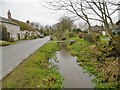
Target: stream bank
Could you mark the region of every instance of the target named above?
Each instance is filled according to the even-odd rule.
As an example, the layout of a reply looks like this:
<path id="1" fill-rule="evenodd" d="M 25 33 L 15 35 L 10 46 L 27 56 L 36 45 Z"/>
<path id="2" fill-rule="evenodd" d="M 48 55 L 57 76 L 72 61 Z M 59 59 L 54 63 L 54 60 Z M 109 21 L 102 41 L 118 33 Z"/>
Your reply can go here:
<path id="1" fill-rule="evenodd" d="M 86 74 L 82 67 L 79 66 L 76 61 L 77 58 L 71 55 L 67 50 L 63 48 L 63 50 L 62 48 L 59 52 L 58 50 L 56 54 L 57 60 L 58 61 L 53 63 L 58 66 L 59 70 L 59 71 L 63 77 L 64 79 L 63 84 L 64 88 L 94 88 L 92 81 L 92 79 L 87 72 Z"/>
<path id="2" fill-rule="evenodd" d="M 119 81 L 119 63 L 118 63 L 120 59 L 119 57 L 116 57 L 111 54 L 115 54 L 111 51 L 113 49 L 110 47 L 105 47 L 107 48 L 103 47 L 106 46 L 106 43 L 105 43 L 100 46 L 103 51 L 104 49 L 105 53 L 101 52 L 96 46 L 95 44 L 90 42 L 86 40 L 75 37 L 76 38 L 70 38 L 70 40 L 75 40 L 77 41 L 73 44 L 72 45 L 68 44 L 67 43 L 67 47 L 72 55 L 77 57 L 78 58 L 77 61 L 80 67 L 83 67 L 89 74 L 90 75 L 94 75 L 93 81 L 95 85 L 95 88 L 102 88 L 109 89 L 109 88 L 118 90 L 120 88 Z M 108 51 L 110 52 L 107 52 Z"/>
<path id="3" fill-rule="evenodd" d="M 3 79 L 0 83 L 2 82 L 2 88 L 4 89 L 8 88 L 7 89 L 11 88 L 14 89 L 25 88 L 23 89 L 27 88 L 30 89 L 28 88 L 35 89 L 33 88 L 39 89 L 44 88 L 42 89 L 47 88 L 62 88 L 62 83 L 63 79 L 59 72 L 58 71 L 55 66 L 52 65 L 52 63 L 48 62 L 48 59 L 54 57 L 55 52 L 59 50 L 59 47 L 57 43 L 51 41 L 51 42 L 46 43 L 45 45 L 39 48 L 36 52 L 31 55 L 26 60 L 18 66 L 7 76 Z"/>

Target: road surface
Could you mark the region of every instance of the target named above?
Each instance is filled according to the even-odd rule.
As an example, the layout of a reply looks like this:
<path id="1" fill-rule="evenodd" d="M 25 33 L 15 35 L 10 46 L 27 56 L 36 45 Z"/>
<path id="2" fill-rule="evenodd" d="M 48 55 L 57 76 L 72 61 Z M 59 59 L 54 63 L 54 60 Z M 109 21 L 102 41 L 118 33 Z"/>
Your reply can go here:
<path id="1" fill-rule="evenodd" d="M 17 44 L 12 45 L 4 47 L 2 47 L 2 78 L 12 71 L 15 67 L 19 65 L 22 61 L 34 52 L 40 47 L 42 46 L 50 40 L 50 37 L 49 36 L 44 38 L 33 40 L 28 40 L 22 41 L 18 41 Z"/>

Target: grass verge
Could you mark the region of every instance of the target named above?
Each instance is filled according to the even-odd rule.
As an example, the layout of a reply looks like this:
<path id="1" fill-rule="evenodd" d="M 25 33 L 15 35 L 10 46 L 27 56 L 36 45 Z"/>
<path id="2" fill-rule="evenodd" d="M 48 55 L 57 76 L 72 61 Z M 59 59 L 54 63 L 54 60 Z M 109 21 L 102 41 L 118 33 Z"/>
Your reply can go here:
<path id="1" fill-rule="evenodd" d="M 11 45 L 16 43 L 17 42 L 12 42 L 0 41 L 0 46 L 6 46 Z"/>
<path id="2" fill-rule="evenodd" d="M 55 42 L 50 42 L 46 44 L 40 48 L 33 54 L 24 61 L 24 63 L 23 63 L 16 68 L 12 73 L 3 79 L 2 84 L 3 88 L 61 88 L 62 86 L 62 81 L 63 79 L 58 71 L 56 66 L 55 66 L 51 63 L 49 62 L 49 58 L 55 57 L 54 56 L 55 52 L 60 49 L 59 48 L 59 47 L 57 43 Z"/>

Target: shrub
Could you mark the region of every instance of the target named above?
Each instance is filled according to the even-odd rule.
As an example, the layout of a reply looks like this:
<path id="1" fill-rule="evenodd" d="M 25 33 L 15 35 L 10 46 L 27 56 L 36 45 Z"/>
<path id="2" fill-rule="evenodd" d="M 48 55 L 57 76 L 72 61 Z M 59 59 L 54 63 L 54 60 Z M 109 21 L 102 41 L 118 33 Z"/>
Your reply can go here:
<path id="1" fill-rule="evenodd" d="M 12 44 L 9 42 L 4 41 L 0 41 L 0 46 L 7 46 Z"/>
<path id="2" fill-rule="evenodd" d="M 44 36 L 48 36 L 50 31 L 48 30 L 44 30 L 43 32 Z"/>
<path id="3" fill-rule="evenodd" d="M 90 42 L 95 42 L 93 41 L 97 42 L 100 41 L 100 36 L 96 34 L 84 34 L 84 39 Z"/>
<path id="4" fill-rule="evenodd" d="M 66 32 L 62 34 L 61 39 L 64 40 L 68 39 L 69 38 L 69 34 L 70 33 Z"/>
<path id="5" fill-rule="evenodd" d="M 14 38 L 10 38 L 9 41 L 10 42 L 14 42 Z"/>
<path id="6" fill-rule="evenodd" d="M 75 37 L 75 34 L 71 32 L 69 34 L 69 38 Z"/>
<path id="7" fill-rule="evenodd" d="M 94 42 L 92 38 L 92 35 L 88 34 L 84 34 L 84 40 L 86 40 L 90 42 Z"/>
<path id="8" fill-rule="evenodd" d="M 96 41 L 100 41 L 100 36 L 98 35 L 93 35 L 94 40 Z"/>
<path id="9" fill-rule="evenodd" d="M 79 32 L 78 36 L 80 37 L 78 38 L 83 38 L 84 34 L 83 36 L 83 33 Z"/>
<path id="10" fill-rule="evenodd" d="M 68 39 L 69 38 L 75 37 L 75 34 L 71 32 L 64 32 L 66 33 L 62 34 L 61 39 L 64 40 Z"/>
<path id="11" fill-rule="evenodd" d="M 7 28 L 2 24 L 0 24 L 0 29 L 1 27 L 0 32 L 0 37 L 1 35 L 0 40 L 9 41 L 10 37 L 7 31 Z"/>

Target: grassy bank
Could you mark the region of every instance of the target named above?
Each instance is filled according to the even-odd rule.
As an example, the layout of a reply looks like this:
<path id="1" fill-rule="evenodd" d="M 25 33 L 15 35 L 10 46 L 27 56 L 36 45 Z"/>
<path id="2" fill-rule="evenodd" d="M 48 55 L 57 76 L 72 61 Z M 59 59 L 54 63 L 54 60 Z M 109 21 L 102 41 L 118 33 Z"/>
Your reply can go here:
<path id="1" fill-rule="evenodd" d="M 0 41 L 0 46 L 6 46 L 11 45 L 17 43 L 15 42 L 10 42 L 4 41 Z"/>
<path id="2" fill-rule="evenodd" d="M 103 53 L 99 51 L 94 43 L 91 43 L 83 39 L 75 38 L 71 38 L 76 40 L 76 42 L 75 43 L 71 45 L 69 43 L 67 46 L 71 53 L 79 58 L 78 59 L 77 61 L 80 66 L 85 67 L 83 68 L 91 74 L 89 75 L 94 75 L 95 77 L 93 81 L 95 83 L 95 87 L 98 88 L 117 88 L 119 87 L 118 82 L 118 57 L 110 56 L 107 56 L 107 54 L 109 55 L 109 52 L 107 52 Z"/>
<path id="3" fill-rule="evenodd" d="M 51 42 L 47 43 L 47 44 L 43 46 L 39 49 L 32 55 L 25 60 L 24 63 L 23 63 L 16 68 L 13 72 L 4 79 L 3 78 L 2 85 L 3 83 L 3 88 L 61 88 L 62 86 L 62 80 L 63 80 L 60 74 L 57 70 L 57 67 L 53 65 L 48 61 L 50 57 L 51 58 L 54 57 L 55 52 L 60 49 L 59 48 L 59 47 L 57 43 L 53 42 Z"/>

